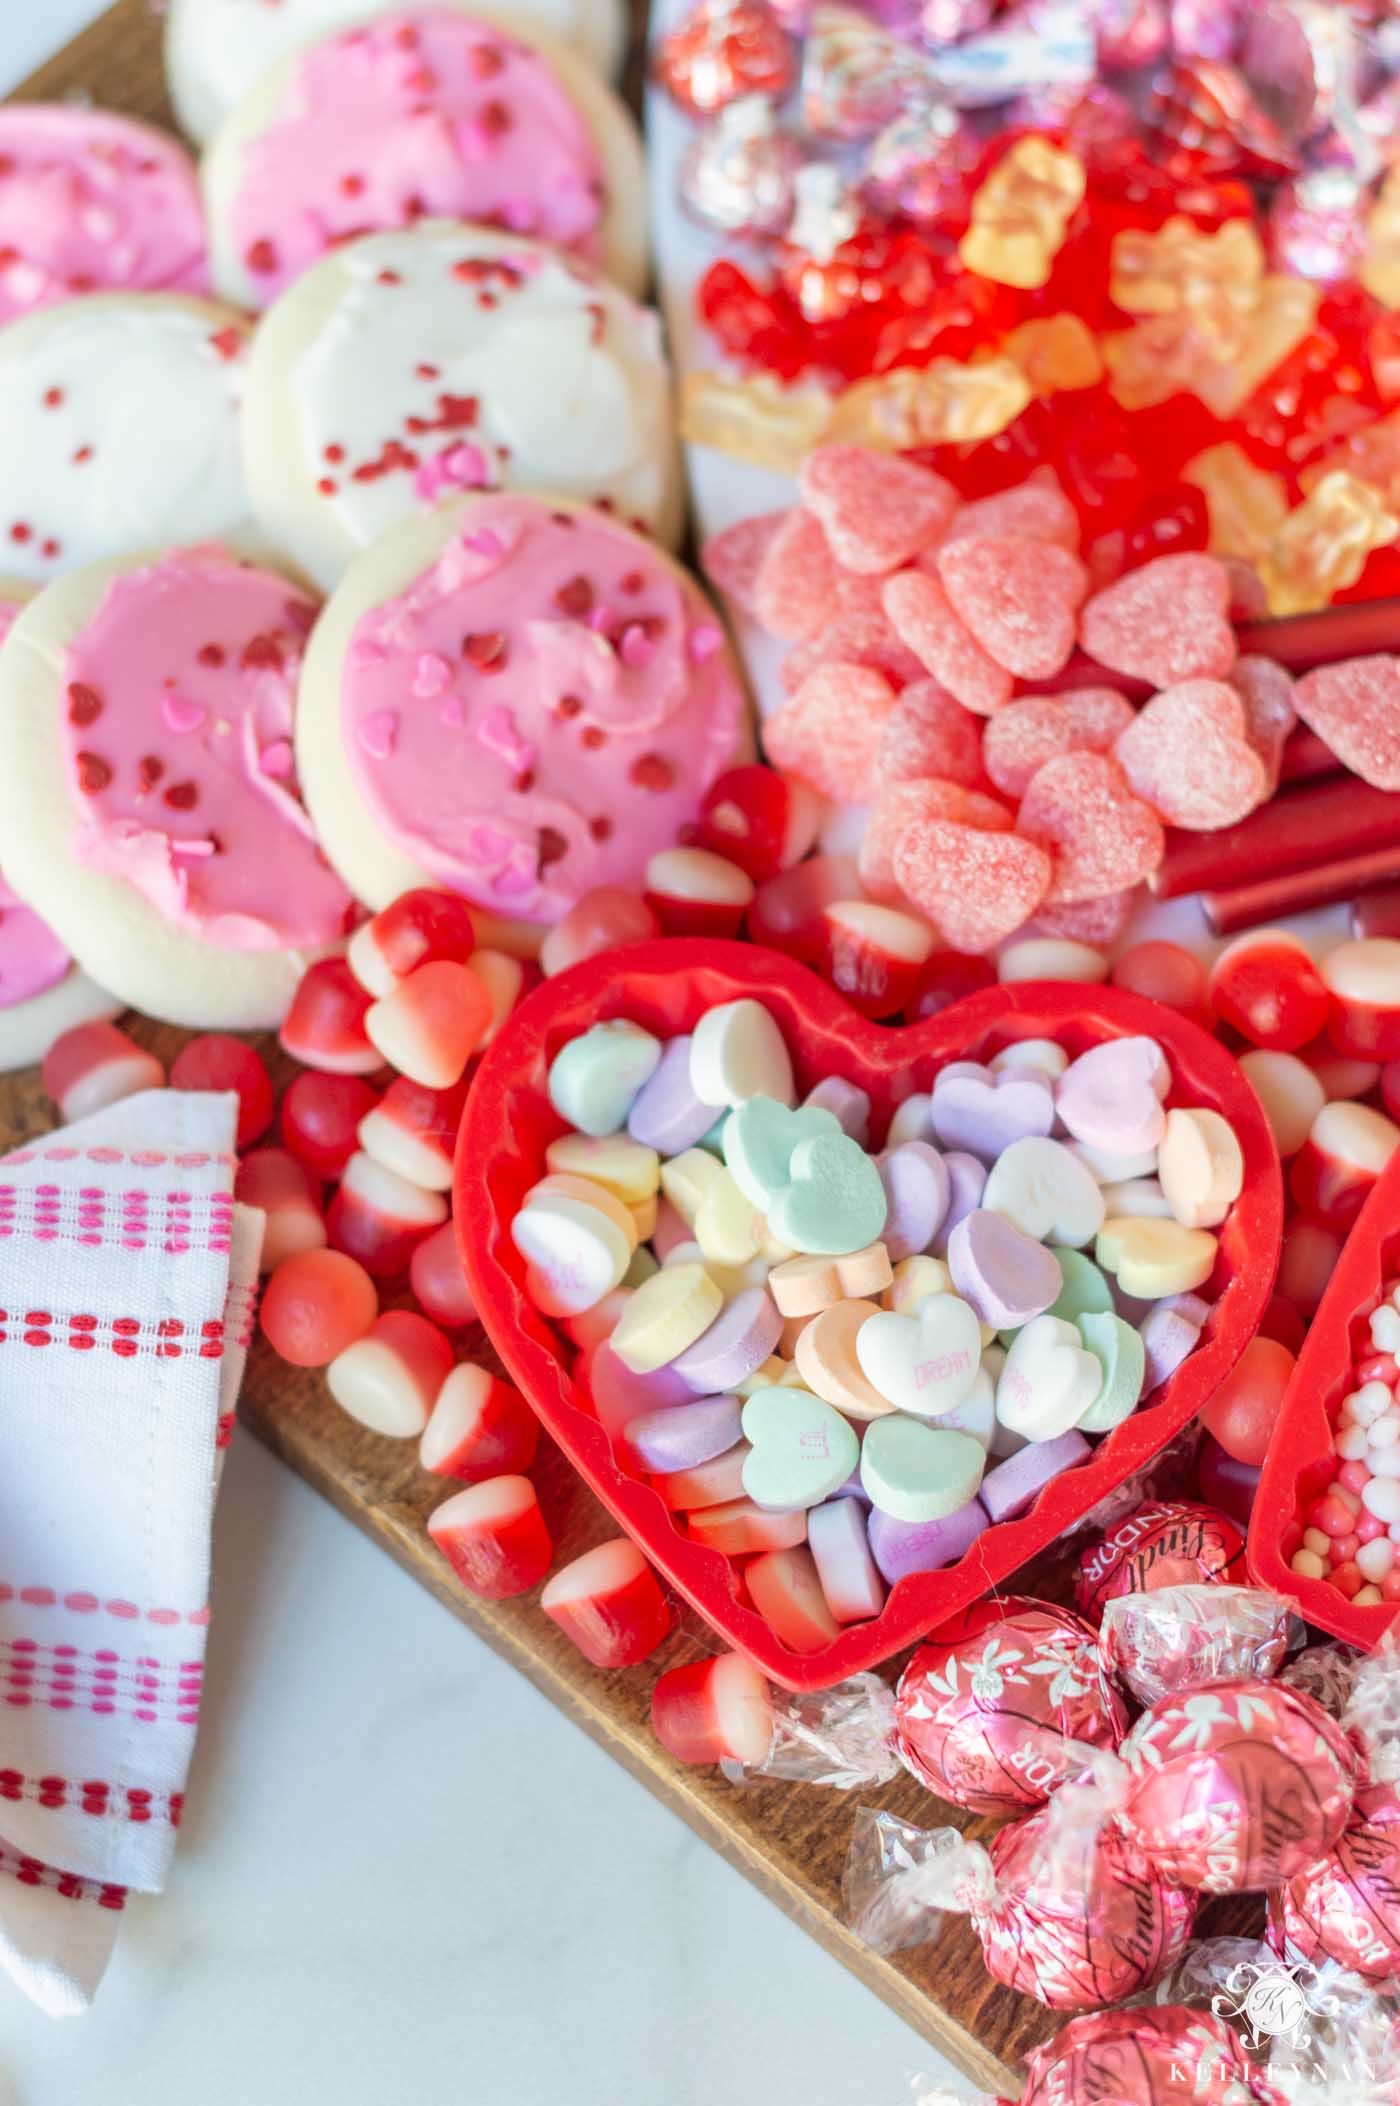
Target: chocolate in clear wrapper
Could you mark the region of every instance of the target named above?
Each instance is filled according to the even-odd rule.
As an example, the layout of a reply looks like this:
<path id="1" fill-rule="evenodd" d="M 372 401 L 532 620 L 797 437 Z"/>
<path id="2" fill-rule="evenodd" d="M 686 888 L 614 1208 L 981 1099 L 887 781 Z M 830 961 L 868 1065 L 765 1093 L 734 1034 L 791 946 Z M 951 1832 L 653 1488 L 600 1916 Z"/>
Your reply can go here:
<path id="1" fill-rule="evenodd" d="M 657 42 L 652 57 L 652 74 L 678 104 L 693 116 L 711 115 L 739 98 L 756 93 L 778 98 L 786 93 L 795 76 L 796 62 L 792 44 L 772 10 L 761 0 L 696 0 L 689 13 Z"/>
<path id="2" fill-rule="evenodd" d="M 1355 1648 L 1334 1639 L 1305 1647 L 1280 1670 L 1278 1680 L 1310 1696 L 1335 1719 L 1341 1720 L 1350 1702 L 1357 1670 L 1364 1656 Z"/>
<path id="3" fill-rule="evenodd" d="M 679 166 L 678 191 L 683 210 L 700 224 L 743 238 L 773 236 L 782 233 L 791 222 L 795 201 L 795 179 L 804 159 L 798 140 L 778 127 L 768 98 L 756 95 L 734 101 L 691 142 Z"/>
<path id="4" fill-rule="evenodd" d="M 1300 1957 L 1314 1963 L 1328 1959 L 1374 1983 L 1400 1983 L 1400 1791 L 1391 1783 L 1365 1786 L 1357 1795 L 1350 1820 L 1333 1849 L 1269 1897 L 1269 1937 L 1277 1953 L 1288 1958 Z"/>
<path id="5" fill-rule="evenodd" d="M 1283 1665 L 1296 1621 L 1288 1601 L 1265 1590 L 1221 1584 L 1183 1586 L 1113 1597 L 1105 1604 L 1098 1642 L 1105 1670 L 1121 1679 L 1140 1704 L 1150 1705 L 1165 1697 L 1229 1681 L 1272 1678 Z"/>
<path id="6" fill-rule="evenodd" d="M 951 104 L 925 97 L 912 101 L 876 135 L 866 156 L 862 181 L 864 194 L 883 211 L 902 213 L 921 226 L 952 225 L 966 213 L 967 183 L 982 154 L 981 142 Z"/>
<path id="7" fill-rule="evenodd" d="M 896 118 L 912 99 L 925 98 L 934 90 L 927 57 L 853 8 L 823 5 L 816 10 L 803 56 L 801 74 L 802 117 L 807 129 L 819 137 L 844 142 L 868 139 Z"/>
<path id="8" fill-rule="evenodd" d="M 1220 2017 L 1179 2006 L 1097 2012 L 1070 2021 L 1054 2038 L 1028 2056 L 1022 2106 L 1186 2106 L 1241 2106 L 1256 2100 L 1277 2106 L 1276 2095 L 1255 2074 L 1238 2037 Z"/>
<path id="9" fill-rule="evenodd" d="M 1100 1542 L 1081 1553 L 1075 1581 L 1076 1606 L 1092 1622 L 1098 1622 L 1105 1603 L 1117 1595 L 1244 1577 L 1244 1536 L 1232 1521 L 1212 1508 L 1188 1502 L 1147 1501 L 1116 1523 Z"/>

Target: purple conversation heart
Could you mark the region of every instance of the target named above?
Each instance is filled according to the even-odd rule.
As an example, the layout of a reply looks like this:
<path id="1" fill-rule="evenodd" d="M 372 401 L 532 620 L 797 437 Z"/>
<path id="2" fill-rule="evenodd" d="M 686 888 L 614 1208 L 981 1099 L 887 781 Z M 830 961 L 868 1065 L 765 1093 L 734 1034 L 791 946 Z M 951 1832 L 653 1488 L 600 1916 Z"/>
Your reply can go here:
<path id="1" fill-rule="evenodd" d="M 627 1121 L 630 1138 L 665 1155 L 675 1155 L 698 1143 L 716 1121 L 715 1107 L 702 1104 L 690 1084 L 690 1038 L 687 1034 L 667 1042 L 658 1065 L 633 1102 Z"/>
<path id="2" fill-rule="evenodd" d="M 1077 1430 L 1071 1429 L 1051 1440 L 1028 1443 L 987 1473 L 978 1494 L 992 1521 L 1003 1522 L 1024 1512 L 1043 1488 L 1060 1474 L 1082 1462 L 1092 1452 L 1090 1443 Z"/>
<path id="3" fill-rule="evenodd" d="M 1063 1288 L 1061 1268 L 1053 1253 L 1001 1214 L 978 1207 L 959 1224 L 949 1239 L 947 1261 L 956 1291 L 971 1305 L 980 1320 L 999 1330 L 1017 1329 L 1052 1306 Z"/>
<path id="4" fill-rule="evenodd" d="M 881 1238 L 892 1263 L 927 1251 L 945 1218 L 951 1195 L 951 1179 L 939 1152 L 925 1142 L 915 1141 L 899 1145 L 877 1158 L 877 1167 L 887 1198 L 887 1216 Z"/>
<path id="5" fill-rule="evenodd" d="M 868 1092 L 838 1075 L 830 1075 L 818 1082 L 804 1099 L 805 1108 L 815 1106 L 830 1111 L 848 1137 L 865 1147 L 868 1138 L 871 1101 Z"/>
<path id="6" fill-rule="evenodd" d="M 869 1545 L 877 1567 L 891 1585 L 910 1574 L 941 1569 L 962 1557 L 988 1525 L 988 1517 L 977 1498 L 948 1516 L 920 1523 L 903 1522 L 876 1509 L 870 1514 L 868 1525 Z"/>
<path id="7" fill-rule="evenodd" d="M 931 1116 L 936 1137 L 944 1148 L 966 1151 L 989 1164 L 1016 1139 L 1050 1136 L 1054 1126 L 1055 1102 L 1052 1087 L 1040 1072 L 1029 1070 L 967 1072 L 962 1063 L 941 1072 L 934 1085 Z"/>
<path id="8" fill-rule="evenodd" d="M 963 1151 L 951 1151 L 942 1156 L 950 1182 L 950 1198 L 944 1217 L 931 1245 L 933 1253 L 940 1257 L 945 1256 L 952 1231 L 980 1204 L 988 1175 L 987 1169 L 975 1156 Z"/>
<path id="9" fill-rule="evenodd" d="M 630 1458 L 644 1471 L 665 1474 L 694 1468 L 728 1451 L 741 1440 L 742 1400 L 735 1396 L 717 1395 L 645 1413 L 628 1423 L 622 1442 Z"/>
<path id="10" fill-rule="evenodd" d="M 1139 1325 L 1139 1333 L 1145 1352 L 1144 1395 L 1165 1383 L 1196 1347 L 1201 1329 L 1185 1312 L 1163 1304 L 1150 1310 Z"/>
<path id="11" fill-rule="evenodd" d="M 699 1395 L 734 1390 L 773 1353 L 783 1330 L 783 1319 L 765 1289 L 757 1286 L 741 1290 L 693 1345 L 671 1362 L 671 1370 Z"/>

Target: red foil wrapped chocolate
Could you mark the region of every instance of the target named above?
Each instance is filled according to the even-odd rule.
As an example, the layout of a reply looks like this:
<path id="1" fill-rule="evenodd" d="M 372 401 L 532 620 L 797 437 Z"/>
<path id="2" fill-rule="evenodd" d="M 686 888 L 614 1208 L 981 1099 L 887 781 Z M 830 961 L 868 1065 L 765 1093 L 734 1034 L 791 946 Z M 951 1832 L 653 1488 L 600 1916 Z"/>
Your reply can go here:
<path id="1" fill-rule="evenodd" d="M 1017 1815 L 1039 1806 L 1066 1776 L 1083 1765 L 1069 1743 L 1116 1750 L 1128 1727 L 1127 1709 L 1100 1666 L 1094 1633 L 1088 1625 L 1059 1606 L 1022 1597 L 978 1603 L 916 1651 L 905 1668 L 896 1693 L 895 1747 L 910 1771 L 935 1794 L 973 1812 L 992 1816 Z"/>
<path id="2" fill-rule="evenodd" d="M 1393 1783 L 1366 1786 L 1358 1793 L 1351 1818 L 1334 1848 L 1270 1898 L 1268 1936 L 1280 1956 L 1305 1959 L 1316 1965 L 1328 1959 L 1374 1983 L 1400 1981 L 1400 1792 Z"/>
<path id="3" fill-rule="evenodd" d="M 1097 1626 L 1105 1603 L 1116 1596 L 1217 1580 L 1233 1582 L 1246 1580 L 1244 1536 L 1229 1518 L 1204 1505 L 1176 1502 L 1146 1501 L 1080 1556 L 1075 1585 L 1077 1608 Z"/>
<path id="4" fill-rule="evenodd" d="M 653 58 L 653 75 L 681 107 L 694 116 L 712 114 L 742 96 L 755 93 L 777 98 L 785 94 L 795 77 L 796 64 L 792 43 L 764 0 L 698 0 L 698 4 L 659 41 Z"/>
<path id="5" fill-rule="evenodd" d="M 1266 1890 L 1294 1879 L 1335 1845 L 1348 1821 L 1361 1776 L 1361 1758 L 1341 1727 L 1312 1699 L 1280 1683 L 1249 1679 L 1161 1700 L 1143 1714 L 1119 1750 L 1129 1774 L 1118 1818 L 1161 1875 L 1188 1887 L 1220 1894 Z"/>
<path id="6" fill-rule="evenodd" d="M 1244 2100 L 1271 2099 L 1275 2095 L 1262 2086 L 1251 2087 L 1252 2071 L 1237 2037 L 1220 2017 L 1178 2006 L 1097 2012 L 1071 2020 L 1053 2039 L 1029 2055 L 1022 2106 L 1166 2106 L 1180 2106 L 1188 2098 L 1194 2106 L 1241 2106 Z"/>

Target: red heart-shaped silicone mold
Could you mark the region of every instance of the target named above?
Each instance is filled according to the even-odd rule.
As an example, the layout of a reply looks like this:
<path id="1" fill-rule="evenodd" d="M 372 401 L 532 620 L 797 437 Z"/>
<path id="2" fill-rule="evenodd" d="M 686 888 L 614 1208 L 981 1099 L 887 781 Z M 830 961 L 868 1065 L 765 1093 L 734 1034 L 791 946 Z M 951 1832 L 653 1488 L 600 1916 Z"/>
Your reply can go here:
<path id="1" fill-rule="evenodd" d="M 1248 1539 L 1248 1566 L 1257 1582 L 1295 1600 L 1307 1621 L 1359 1647 L 1373 1648 L 1400 1609 L 1390 1603 L 1356 1606 L 1330 1583 L 1293 1574 L 1289 1561 L 1303 1539 L 1303 1510 L 1331 1484 L 1339 1466 L 1331 1442 L 1340 1401 L 1352 1387 L 1353 1352 L 1362 1338 L 1369 1339 L 1369 1318 L 1385 1281 L 1400 1272 L 1400 1155 L 1395 1156 L 1377 1182 L 1351 1230 L 1309 1330 L 1281 1406 L 1255 1496 Z"/>
<path id="2" fill-rule="evenodd" d="M 467 1104 L 456 1158 L 455 1219 L 479 1314 L 503 1362 L 581 1475 L 658 1568 L 725 1639 L 789 1689 L 820 1688 L 891 1657 L 999 1582 L 1074 1525 L 1110 1491 L 1151 1459 L 1212 1394 L 1254 1332 L 1271 1290 L 1281 1240 L 1282 1200 L 1278 1159 L 1263 1112 L 1230 1053 L 1199 1027 L 1156 1004 L 1117 989 L 1049 982 L 987 988 L 914 1027 L 888 1028 L 867 1022 L 807 968 L 757 946 L 708 940 L 648 942 L 593 958 L 539 987 L 519 1008 L 483 1060 Z M 543 1174 L 545 1147 L 563 1128 L 545 1093 L 547 1066 L 565 1042 L 599 1020 L 626 1017 L 664 1037 L 688 1031 L 709 1007 L 744 995 L 763 1000 L 785 1032 L 802 1092 L 834 1072 L 869 1091 L 877 1143 L 895 1106 L 955 1058 L 985 1059 L 1018 1037 L 1052 1037 L 1073 1055 L 1116 1035 L 1149 1034 L 1164 1046 L 1174 1071 L 1171 1101 L 1216 1109 L 1238 1134 L 1246 1164 L 1243 1191 L 1220 1235 L 1212 1314 L 1199 1347 L 1155 1397 L 1103 1440 L 1087 1463 L 1048 1484 L 1026 1515 L 988 1529 L 958 1565 L 896 1583 L 879 1618 L 849 1627 L 827 1648 L 805 1657 L 789 1651 L 744 1599 L 738 1565 L 683 1536 L 648 1480 L 625 1473 L 571 1373 L 572 1347 L 527 1299 L 509 1224 L 526 1191 Z"/>

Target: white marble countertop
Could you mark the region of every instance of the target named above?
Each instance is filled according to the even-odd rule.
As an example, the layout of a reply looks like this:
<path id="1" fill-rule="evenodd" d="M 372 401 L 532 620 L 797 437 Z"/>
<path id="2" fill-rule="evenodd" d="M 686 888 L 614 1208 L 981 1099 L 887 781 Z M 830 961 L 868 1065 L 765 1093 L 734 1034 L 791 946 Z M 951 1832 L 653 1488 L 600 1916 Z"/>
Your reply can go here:
<path id="1" fill-rule="evenodd" d="M 0 2106 L 143 2106 L 176 2098 L 196 2106 L 398 2105 L 433 2097 L 483 2106 L 904 2106 L 913 2073 L 948 2074 L 929 2048 L 368 1542 L 240 1431 L 231 1453 L 218 1513 L 207 1697 L 182 1838 L 168 1894 L 131 1903 L 109 1975 L 89 2016 L 60 2025 L 43 2017 L 0 1980 Z M 0 92 L 101 11 L 97 0 L 0 0 Z"/>

